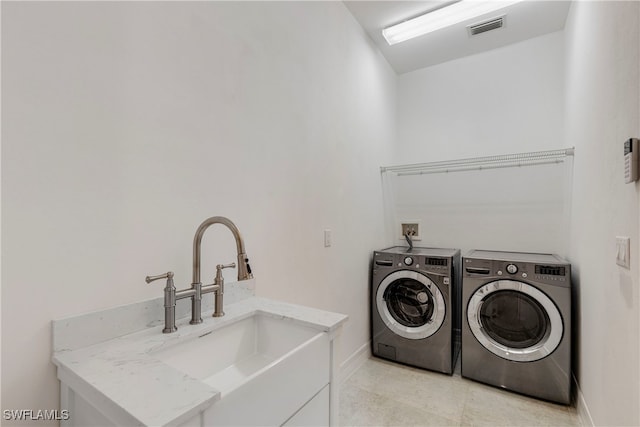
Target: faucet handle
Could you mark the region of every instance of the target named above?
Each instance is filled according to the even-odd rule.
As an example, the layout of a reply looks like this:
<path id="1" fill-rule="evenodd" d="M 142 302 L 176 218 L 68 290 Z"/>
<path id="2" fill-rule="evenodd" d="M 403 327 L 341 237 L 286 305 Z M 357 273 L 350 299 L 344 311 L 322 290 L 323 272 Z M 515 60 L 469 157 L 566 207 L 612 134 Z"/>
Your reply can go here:
<path id="1" fill-rule="evenodd" d="M 170 271 L 166 273 L 161 275 L 153 276 L 146 276 L 145 281 L 147 282 L 145 283 L 150 283 L 156 280 L 163 279 L 171 280 L 173 278 L 174 274 L 174 273 Z"/>
<path id="2" fill-rule="evenodd" d="M 173 279 L 174 273 L 170 271 L 167 273 L 155 276 L 147 276 L 145 280 L 147 284 L 160 279 L 167 279 L 166 285 L 164 289 L 164 300 L 165 322 L 165 326 L 162 333 L 171 333 L 177 330 L 175 323 L 176 292 Z"/>
<path id="3" fill-rule="evenodd" d="M 235 268 L 237 264 L 233 263 L 228 263 L 230 264 L 218 264 L 216 267 L 216 275 L 214 281 L 215 284 L 219 284 L 223 282 L 222 271 L 222 269 L 229 268 Z"/>

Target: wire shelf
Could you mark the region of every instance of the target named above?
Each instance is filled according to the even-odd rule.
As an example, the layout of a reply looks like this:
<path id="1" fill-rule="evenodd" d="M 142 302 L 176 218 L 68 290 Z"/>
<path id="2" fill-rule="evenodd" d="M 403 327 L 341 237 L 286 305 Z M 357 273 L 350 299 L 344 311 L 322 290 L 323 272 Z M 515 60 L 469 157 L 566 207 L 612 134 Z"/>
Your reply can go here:
<path id="1" fill-rule="evenodd" d="M 563 163 L 566 157 L 574 155 L 574 148 L 563 149 L 522 153 L 490 156 L 443 161 L 424 163 L 381 167 L 381 173 L 390 172 L 395 172 L 399 176 L 416 175 L 458 172 L 465 171 L 517 167 L 523 167 L 557 163 Z"/>

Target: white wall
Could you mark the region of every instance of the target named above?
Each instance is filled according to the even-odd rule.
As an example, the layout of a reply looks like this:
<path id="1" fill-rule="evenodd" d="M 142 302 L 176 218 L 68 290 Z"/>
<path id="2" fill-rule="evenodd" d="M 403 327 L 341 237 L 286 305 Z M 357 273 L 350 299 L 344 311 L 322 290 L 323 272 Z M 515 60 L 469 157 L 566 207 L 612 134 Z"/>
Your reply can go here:
<path id="1" fill-rule="evenodd" d="M 448 62 L 399 76 L 398 81 L 398 141 L 395 163 L 414 163 L 560 148 L 562 146 L 564 85 L 563 76 L 563 59 L 564 53 L 562 32 L 557 32 L 498 49 Z"/>
<path id="2" fill-rule="evenodd" d="M 571 257 L 574 266 L 578 331 L 575 348 L 576 360 L 574 368 L 582 393 L 579 409 L 587 409 L 595 425 L 640 425 L 639 292 L 638 244 L 639 234 L 638 184 L 624 184 L 622 144 L 626 138 L 640 136 L 640 46 L 639 42 L 640 2 L 573 2 L 565 29 L 567 46 L 566 71 L 567 92 L 566 103 L 566 141 L 576 146 Z M 615 264 L 615 236 L 631 236 L 631 271 L 621 268 Z"/>
<path id="3" fill-rule="evenodd" d="M 415 246 L 438 247 L 452 247 L 461 249 L 463 254 L 472 249 L 491 249 L 496 250 L 567 254 L 569 233 L 567 229 L 570 186 L 570 157 L 567 163 L 557 163 L 523 167 L 501 168 L 487 170 L 392 177 L 393 185 L 395 244 L 407 245 L 401 236 L 402 222 L 420 221 L 421 240 L 415 242 Z"/>
<path id="4" fill-rule="evenodd" d="M 243 233 L 260 295 L 346 313 L 351 317 L 342 336 L 342 360 L 369 340 L 367 303 L 369 256 L 384 241 L 379 166 L 388 159 L 395 134 L 395 75 L 341 2 L 142 2 L 2 3 L 2 405 L 3 409 L 52 409 L 58 406 L 57 382 L 51 357 L 50 320 L 159 296 L 162 286 L 146 286 L 143 277 L 173 269 L 179 289 L 191 282 L 191 244 L 196 227 L 208 216 L 230 216 Z M 219 225 L 205 235 L 203 278 L 212 278 L 215 264 L 236 259 L 231 235 Z M 324 228 L 333 229 L 333 247 L 323 248 Z"/>
<path id="5" fill-rule="evenodd" d="M 398 77 L 398 142 L 395 153 L 395 163 L 417 163 L 564 148 L 563 135 L 564 79 L 564 41 L 562 32 L 556 32 L 512 45 L 419 70 Z M 569 164 L 394 178 L 396 221 L 416 219 L 421 221 L 422 241 L 415 243 L 420 246 L 461 248 L 465 252 L 471 248 L 516 251 L 565 253 L 568 236 L 566 224 L 568 213 L 566 201 L 570 195 Z"/>

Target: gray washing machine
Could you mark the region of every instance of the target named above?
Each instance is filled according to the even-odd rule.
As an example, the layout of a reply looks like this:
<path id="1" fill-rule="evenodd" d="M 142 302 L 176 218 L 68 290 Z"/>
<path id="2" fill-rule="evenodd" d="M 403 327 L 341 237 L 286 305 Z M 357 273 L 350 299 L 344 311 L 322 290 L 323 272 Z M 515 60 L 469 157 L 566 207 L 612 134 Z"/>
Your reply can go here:
<path id="1" fill-rule="evenodd" d="M 452 374 L 459 349 L 459 341 L 455 337 L 455 329 L 459 331 L 460 287 L 459 273 L 460 250 L 450 249 L 394 247 L 374 252 L 371 289 L 372 351 L 375 356 L 421 368 Z"/>
<path id="2" fill-rule="evenodd" d="M 461 373 L 464 377 L 538 398 L 565 404 L 570 404 L 571 393 L 571 266 L 567 261 L 555 255 L 474 250 L 463 257 L 462 302 L 463 307 Z"/>

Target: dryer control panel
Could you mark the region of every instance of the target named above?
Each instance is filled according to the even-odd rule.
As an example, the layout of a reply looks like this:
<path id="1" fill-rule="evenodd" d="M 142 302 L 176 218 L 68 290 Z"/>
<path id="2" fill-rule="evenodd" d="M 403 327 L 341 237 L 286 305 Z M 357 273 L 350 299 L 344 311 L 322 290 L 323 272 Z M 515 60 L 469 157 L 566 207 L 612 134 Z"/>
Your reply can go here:
<path id="1" fill-rule="evenodd" d="M 536 264 L 534 268 L 535 280 L 540 281 L 547 283 L 554 284 L 554 283 L 561 284 L 566 284 L 569 280 L 569 266 L 547 265 L 538 265 Z"/>
<path id="2" fill-rule="evenodd" d="M 543 264 L 523 262 L 515 262 L 500 260 L 491 260 L 483 259 L 465 258 L 463 264 L 463 277 L 485 277 L 489 279 L 500 280 L 520 280 L 525 282 L 529 280 L 542 283 L 563 286 L 570 286 L 570 264 Z"/>

